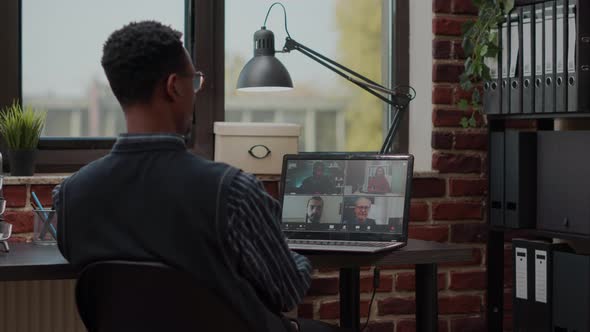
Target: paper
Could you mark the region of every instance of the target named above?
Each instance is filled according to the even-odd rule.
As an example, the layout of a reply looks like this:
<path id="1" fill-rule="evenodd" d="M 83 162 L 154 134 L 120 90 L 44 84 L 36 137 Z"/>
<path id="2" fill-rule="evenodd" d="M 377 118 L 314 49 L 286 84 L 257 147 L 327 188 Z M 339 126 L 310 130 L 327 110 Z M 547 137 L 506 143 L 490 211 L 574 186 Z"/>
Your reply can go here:
<path id="1" fill-rule="evenodd" d="M 543 21 L 542 17 L 543 13 L 542 10 L 537 10 L 535 17 L 536 21 L 535 32 L 535 76 L 539 76 L 543 75 Z"/>
<path id="2" fill-rule="evenodd" d="M 512 18 L 511 27 L 510 31 L 511 39 L 510 67 L 510 71 L 509 76 L 512 77 L 516 77 L 516 70 L 518 63 L 519 47 L 520 49 L 519 40 L 519 33 L 518 18 Z"/>
<path id="3" fill-rule="evenodd" d="M 576 33 L 576 21 L 575 6 L 569 6 L 568 29 L 568 67 L 567 69 L 569 73 L 574 73 L 576 70 L 575 58 L 576 40 L 577 42 Z"/>
<path id="4" fill-rule="evenodd" d="M 556 59 L 556 73 L 564 73 L 564 52 L 563 54 L 564 48 L 564 23 L 563 10 L 563 6 L 557 6 L 557 14 L 558 12 L 556 23 L 556 48 L 557 52 Z"/>
<path id="5" fill-rule="evenodd" d="M 508 27 L 507 23 L 503 23 L 501 28 L 502 30 L 502 78 L 507 78 L 508 76 L 508 63 L 509 65 L 508 56 Z"/>
<path id="6" fill-rule="evenodd" d="M 531 26 L 531 22 L 530 18 L 523 20 L 523 76 L 528 77 L 526 76 L 531 76 L 532 69 L 531 66 Z"/>
<path id="7" fill-rule="evenodd" d="M 547 251 L 535 250 L 535 301 L 545 303 L 547 303 Z"/>
<path id="8" fill-rule="evenodd" d="M 515 248 L 516 258 L 515 256 L 516 265 L 515 270 L 516 274 L 516 278 L 515 282 L 516 288 L 516 298 L 524 299 L 526 300 L 528 298 L 527 293 L 527 255 L 526 248 Z"/>
<path id="9" fill-rule="evenodd" d="M 553 20 L 552 11 L 546 8 L 545 14 L 545 74 L 553 74 L 553 47 L 554 49 L 553 40 Z"/>

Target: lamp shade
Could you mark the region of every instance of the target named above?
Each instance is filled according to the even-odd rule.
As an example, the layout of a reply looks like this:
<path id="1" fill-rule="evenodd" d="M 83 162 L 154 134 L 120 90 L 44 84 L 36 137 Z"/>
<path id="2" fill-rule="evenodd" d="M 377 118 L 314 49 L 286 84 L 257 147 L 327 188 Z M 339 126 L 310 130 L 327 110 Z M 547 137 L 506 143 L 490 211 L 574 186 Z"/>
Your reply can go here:
<path id="1" fill-rule="evenodd" d="M 254 56 L 244 67 L 240 73 L 237 84 L 238 91 L 283 91 L 293 89 L 293 84 L 290 76 L 284 65 L 275 57 L 274 42 L 274 34 L 269 30 L 262 26 L 262 29 L 257 31 L 254 35 Z"/>

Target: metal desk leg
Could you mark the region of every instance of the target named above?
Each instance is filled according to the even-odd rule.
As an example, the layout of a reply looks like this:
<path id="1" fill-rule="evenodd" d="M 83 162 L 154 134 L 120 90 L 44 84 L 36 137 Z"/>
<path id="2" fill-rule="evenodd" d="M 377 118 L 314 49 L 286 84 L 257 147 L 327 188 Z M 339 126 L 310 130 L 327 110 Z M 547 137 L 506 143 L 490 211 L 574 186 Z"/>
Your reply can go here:
<path id="1" fill-rule="evenodd" d="M 438 329 L 438 305 L 437 301 L 438 297 L 437 272 L 437 264 L 417 264 L 415 267 L 416 291 L 416 332 L 436 332 Z"/>
<path id="2" fill-rule="evenodd" d="M 355 331 L 360 331 L 360 272 L 359 268 L 342 268 L 340 271 L 340 282 L 339 286 L 340 290 L 340 326 L 346 328 L 351 328 Z"/>

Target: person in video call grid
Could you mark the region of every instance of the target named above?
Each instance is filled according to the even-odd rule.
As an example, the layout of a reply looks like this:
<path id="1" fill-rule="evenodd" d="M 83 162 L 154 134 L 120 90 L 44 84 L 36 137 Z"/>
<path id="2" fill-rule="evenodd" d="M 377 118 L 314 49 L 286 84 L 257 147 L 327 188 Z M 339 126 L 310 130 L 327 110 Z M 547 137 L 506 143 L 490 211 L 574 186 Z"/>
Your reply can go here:
<path id="1" fill-rule="evenodd" d="M 375 226 L 376 222 L 374 219 L 368 218 L 368 216 L 372 203 L 370 199 L 366 197 L 361 196 L 355 200 L 354 213 L 354 219 L 346 222 L 348 224 Z"/>
<path id="2" fill-rule="evenodd" d="M 323 209 L 324 205 L 323 199 L 322 198 L 318 196 L 314 196 L 309 199 L 307 205 L 307 209 L 305 222 L 308 223 L 319 223 L 322 216 Z"/>
<path id="3" fill-rule="evenodd" d="M 325 175 L 325 166 L 323 162 L 318 161 L 313 164 L 313 170 L 312 175 L 304 179 L 301 185 L 298 189 L 299 193 L 306 194 L 329 194 L 336 193 L 336 189 L 335 185 L 333 181 L 329 176 Z"/>
<path id="4" fill-rule="evenodd" d="M 375 175 L 369 178 L 368 185 L 367 189 L 368 193 L 381 193 L 379 194 L 391 193 L 391 188 L 389 183 L 385 175 L 385 172 L 383 167 L 380 166 L 376 168 Z"/>

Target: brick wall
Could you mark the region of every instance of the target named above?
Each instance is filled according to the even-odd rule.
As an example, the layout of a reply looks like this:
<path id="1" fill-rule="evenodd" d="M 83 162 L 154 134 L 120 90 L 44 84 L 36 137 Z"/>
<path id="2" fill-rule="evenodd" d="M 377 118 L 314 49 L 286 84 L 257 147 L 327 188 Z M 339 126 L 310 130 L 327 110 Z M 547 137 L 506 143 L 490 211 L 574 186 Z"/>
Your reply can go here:
<path id="1" fill-rule="evenodd" d="M 5 177 L 5 183 L 3 187 L 3 195 L 6 200 L 6 211 L 4 214 L 4 219 L 13 225 L 12 235 L 8 242 L 26 242 L 32 240 L 34 211 L 30 203 L 33 200 L 30 194 L 32 190 L 46 209 L 52 207 L 52 200 L 51 193 L 56 184 L 6 184 L 7 180 Z M 29 179 L 29 182 L 34 182 L 34 179 Z"/>

